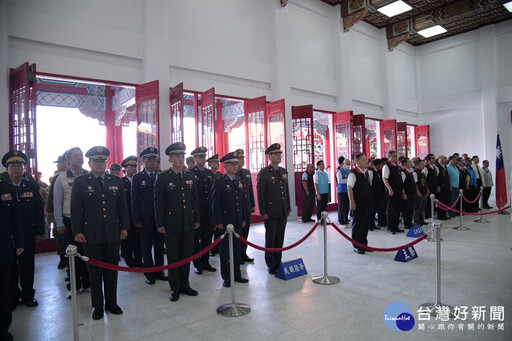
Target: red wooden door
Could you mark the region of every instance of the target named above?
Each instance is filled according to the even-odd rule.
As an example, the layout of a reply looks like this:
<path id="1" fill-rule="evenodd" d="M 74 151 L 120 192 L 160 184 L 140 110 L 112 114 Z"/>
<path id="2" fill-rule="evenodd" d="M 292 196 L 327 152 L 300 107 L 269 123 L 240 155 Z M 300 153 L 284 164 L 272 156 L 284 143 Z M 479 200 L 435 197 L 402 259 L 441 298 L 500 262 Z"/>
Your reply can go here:
<path id="1" fill-rule="evenodd" d="M 306 171 L 308 163 L 314 163 L 314 144 L 313 121 L 313 105 L 306 105 L 304 106 L 292 106 L 292 139 L 293 161 L 294 171 L 295 193 L 296 203 L 299 215 L 301 215 L 302 209 L 302 174 Z"/>
<path id="2" fill-rule="evenodd" d="M 200 103 L 201 103 L 200 120 L 198 121 L 199 125 L 198 130 L 198 134 L 199 146 L 203 146 L 207 148 L 209 156 L 215 154 L 215 89 L 211 88 L 201 94 Z"/>
<path id="3" fill-rule="evenodd" d="M 256 98 L 247 100 L 244 101 L 244 114 L 246 134 L 246 144 L 245 153 L 246 167 L 251 173 L 256 205 L 256 210 L 259 210 L 257 198 L 257 175 L 260 170 L 266 166 L 265 148 L 267 148 L 266 133 L 266 112 L 266 96 Z"/>
<path id="4" fill-rule="evenodd" d="M 396 126 L 397 132 L 397 156 L 400 157 L 408 157 L 407 152 L 407 123 L 405 122 L 397 122 Z"/>
<path id="5" fill-rule="evenodd" d="M 428 125 L 424 125 L 422 126 L 417 126 L 414 128 L 415 132 L 415 138 L 416 156 L 420 158 L 420 159 L 424 159 L 430 152 L 429 143 L 429 127 Z"/>
<path id="6" fill-rule="evenodd" d="M 183 142 L 184 133 L 183 124 L 183 107 L 184 103 L 183 98 L 183 82 L 174 87 L 170 89 L 170 119 L 171 123 L 170 140 L 171 144 L 178 142 Z"/>
<path id="7" fill-rule="evenodd" d="M 353 136 L 354 136 L 352 123 L 353 111 L 347 111 L 334 114 L 333 119 L 335 146 L 335 152 L 336 160 L 339 156 L 343 156 L 351 160 L 353 165 L 355 163 L 353 159 L 354 154 L 353 147 Z"/>
<path id="8" fill-rule="evenodd" d="M 381 157 L 387 157 L 388 151 L 392 150 L 396 151 L 397 142 L 396 125 L 396 120 L 386 120 L 380 122 L 381 146 Z"/>
<path id="9" fill-rule="evenodd" d="M 353 115 L 352 122 L 353 137 L 352 146 L 352 151 L 353 157 L 360 153 L 367 155 L 366 148 L 366 138 L 365 119 L 365 115 L 361 114 Z"/>
<path id="10" fill-rule="evenodd" d="M 282 161 L 281 166 L 286 168 L 286 151 L 285 117 L 285 101 L 286 100 L 283 99 L 273 102 L 267 104 L 267 145 L 275 143 L 281 144 L 282 156 Z"/>
<path id="11" fill-rule="evenodd" d="M 10 149 L 24 152 L 28 158 L 28 163 L 26 166 L 26 171 L 34 175 L 38 178 L 37 171 L 36 116 L 36 92 L 35 88 L 36 72 L 36 65 L 27 62 L 17 68 L 10 71 L 10 92 L 11 96 L 10 101 Z"/>
<path id="12" fill-rule="evenodd" d="M 159 136 L 158 132 L 159 118 L 159 84 L 158 79 L 154 81 L 136 86 L 136 95 L 135 97 L 136 101 L 137 119 L 138 127 L 137 125 L 138 154 L 146 148 L 149 147 L 155 147 L 159 150 Z"/>

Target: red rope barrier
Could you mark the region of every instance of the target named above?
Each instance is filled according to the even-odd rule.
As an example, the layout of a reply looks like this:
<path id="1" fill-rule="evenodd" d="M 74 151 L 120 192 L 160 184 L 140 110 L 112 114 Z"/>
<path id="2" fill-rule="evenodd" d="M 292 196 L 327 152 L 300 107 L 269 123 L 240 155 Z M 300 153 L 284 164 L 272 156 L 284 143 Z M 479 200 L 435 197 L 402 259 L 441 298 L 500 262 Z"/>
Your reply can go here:
<path id="1" fill-rule="evenodd" d="M 351 242 L 361 248 L 368 250 L 370 250 L 382 252 L 390 252 L 405 249 L 414 245 L 418 243 L 429 236 L 426 234 L 416 239 L 412 242 L 401 246 L 390 248 L 381 248 L 371 247 L 360 243 L 354 240 L 347 235 L 341 230 L 333 223 L 331 223 L 331 226 L 336 230 L 344 237 Z"/>
<path id="2" fill-rule="evenodd" d="M 482 193 L 483 192 L 479 192 L 478 196 L 474 199 L 476 200 L 470 201 L 463 196 L 463 198 L 467 203 L 472 204 L 476 202 L 477 202 L 480 197 Z"/>
<path id="3" fill-rule="evenodd" d="M 460 195 L 459 195 L 454 203 L 450 206 L 447 205 L 449 204 L 444 204 L 443 202 L 443 206 L 444 205 L 451 208 L 454 208 L 458 201 L 459 201 L 460 197 Z M 436 201 L 440 202 L 440 201 L 436 199 Z"/>
<path id="4" fill-rule="evenodd" d="M 186 264 L 190 262 L 208 252 L 214 247 L 221 242 L 223 236 L 218 238 L 209 246 L 196 254 L 176 263 L 170 264 L 163 266 L 154 267 L 148 268 L 132 268 L 110 264 L 94 259 L 83 256 L 80 256 L 81 259 L 90 264 L 107 269 L 112 270 L 128 272 L 140 273 L 153 272 L 157 272 L 175 268 Z"/>
<path id="5" fill-rule="evenodd" d="M 317 222 L 309 232 L 301 239 L 295 243 L 283 248 L 267 248 L 259 246 L 250 242 L 246 239 L 240 235 L 236 234 L 235 235 L 240 241 L 252 247 L 262 251 L 269 252 L 282 252 L 293 248 L 297 246 L 307 239 L 314 231 L 318 226 L 320 224 Z"/>
<path id="6" fill-rule="evenodd" d="M 493 211 L 484 212 L 476 213 L 465 212 L 457 210 L 458 209 L 451 208 L 440 202 L 436 200 L 435 202 L 438 207 L 442 209 L 447 211 L 448 210 L 454 211 L 454 212 L 467 215 L 476 215 L 474 216 L 481 215 L 486 215 L 496 213 L 510 208 L 511 206 L 509 205 L 500 209 Z"/>

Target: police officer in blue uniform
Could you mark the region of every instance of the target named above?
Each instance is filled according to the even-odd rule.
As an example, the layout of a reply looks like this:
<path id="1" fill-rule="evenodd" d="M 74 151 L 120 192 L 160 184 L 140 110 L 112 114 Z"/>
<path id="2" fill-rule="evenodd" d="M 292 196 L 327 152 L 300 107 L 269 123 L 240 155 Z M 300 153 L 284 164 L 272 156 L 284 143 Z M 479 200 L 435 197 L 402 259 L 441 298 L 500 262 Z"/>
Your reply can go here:
<path id="1" fill-rule="evenodd" d="M 22 213 L 21 222 L 21 227 L 24 238 L 24 252 L 14 260 L 11 266 L 11 292 L 12 306 L 15 307 L 19 301 L 29 307 L 34 307 L 38 305 L 37 301 L 34 297 L 35 291 L 33 287 L 34 280 L 35 258 L 35 246 L 43 239 L 44 229 L 44 205 L 39 190 L 39 185 L 33 179 L 24 176 L 24 166 L 29 162 L 27 157 L 22 151 L 12 151 L 5 154 L 2 160 L 3 167 L 6 167 L 9 177 L 9 181 L 14 187 L 19 204 L 19 208 Z"/>
<path id="2" fill-rule="evenodd" d="M 194 174 L 189 171 L 183 170 L 184 162 L 184 157 L 186 146 L 180 141 L 167 147 L 166 152 L 172 165 L 170 169 L 159 174 L 155 186 L 155 210 L 157 231 L 165 235 L 168 263 L 170 264 L 178 262 L 191 256 L 194 243 L 194 229 L 199 228 L 200 220 L 198 198 Z M 180 293 L 195 297 L 199 293 L 190 287 L 189 278 L 190 262 L 177 268 L 169 269 L 169 283 L 172 291 L 169 299 L 173 302 L 178 301 Z"/>
<path id="3" fill-rule="evenodd" d="M 276 143 L 270 146 L 265 150 L 265 154 L 268 155 L 271 164 L 259 171 L 257 179 L 257 196 L 260 213 L 263 218 L 266 231 L 265 236 L 265 248 L 280 248 L 283 246 L 285 230 L 287 222 L 287 218 L 291 210 L 289 195 L 288 180 L 288 171 L 284 168 L 280 167 L 282 153 L 280 144 Z M 265 252 L 265 260 L 270 274 L 275 274 L 281 263 L 282 252 Z"/>
<path id="4" fill-rule="evenodd" d="M 225 174 L 221 177 L 215 180 L 212 187 L 213 197 L 213 217 L 216 228 L 222 231 L 226 228 L 228 224 L 233 224 L 236 233 L 241 234 L 246 222 L 248 212 L 244 204 L 244 187 L 241 181 L 236 176 L 239 165 L 239 156 L 237 151 L 226 154 L 220 161 L 224 164 Z M 230 277 L 229 258 L 229 242 L 228 238 L 224 238 L 220 244 L 221 275 L 223 280 L 223 287 L 231 287 Z M 234 265 L 234 277 L 236 282 L 247 283 L 248 279 L 242 277 L 240 269 L 240 261 L 241 257 L 240 246 L 240 241 L 234 237 L 233 244 Z"/>
<path id="5" fill-rule="evenodd" d="M 134 226 L 139 230 L 142 252 L 143 261 L 145 267 L 161 266 L 164 264 L 164 248 L 165 236 L 157 232 L 156 228 L 154 198 L 154 185 L 157 177 L 156 162 L 158 151 L 156 147 L 148 147 L 139 154 L 144 166 L 144 170 L 134 175 L 132 182 L 132 193 L 131 202 Z M 168 277 L 161 271 L 152 273 L 145 273 L 146 279 L 146 283 L 150 285 L 154 284 L 156 279 L 167 281 Z M 153 263 L 152 248 L 154 246 L 154 261 Z"/>
<path id="6" fill-rule="evenodd" d="M 22 254 L 24 241 L 21 225 L 21 212 L 20 212 L 15 188 L 8 182 L 0 178 L 0 340 L 12 340 L 13 336 L 8 331 L 10 325 L 12 321 L 11 305 L 9 292 L 10 282 L 10 269 L 14 259 Z"/>
<path id="7" fill-rule="evenodd" d="M 131 186 L 133 178 L 137 170 L 137 156 L 129 156 L 123 160 L 121 165 L 124 169 L 125 176 L 122 178 L 124 183 L 124 191 L 128 206 L 129 216 L 130 232 L 125 240 L 121 241 L 121 255 L 129 267 L 139 267 L 143 266 L 142 261 L 142 255 L 139 230 L 134 226 L 133 222 L 131 202 Z"/>
<path id="8" fill-rule="evenodd" d="M 129 226 L 128 209 L 124 189 L 123 180 L 117 176 L 105 173 L 107 157 L 111 154 L 107 148 L 100 146 L 95 146 L 88 150 L 85 156 L 89 158 L 88 164 L 91 170 L 88 174 L 80 176 L 74 180 L 71 196 L 71 222 L 72 230 L 76 242 L 84 243 L 85 256 L 117 266 L 119 260 L 119 241 L 125 239 L 128 233 Z M 104 310 L 116 315 L 123 314 L 122 310 L 117 304 L 117 271 L 104 269 L 93 265 L 88 264 L 93 312 L 92 318 L 97 321 L 104 316 Z"/>
<path id="9" fill-rule="evenodd" d="M 193 254 L 197 253 L 211 244 L 211 218 L 212 214 L 211 207 L 212 200 L 211 193 L 214 174 L 210 169 L 205 168 L 207 148 L 205 147 L 198 147 L 191 152 L 195 163 L 195 166 L 189 169 L 195 176 L 195 180 L 198 194 L 199 203 L 200 225 L 194 232 L 194 247 Z M 217 271 L 209 264 L 209 253 L 205 253 L 204 255 L 194 260 L 195 273 L 201 275 L 204 270 L 212 272 Z"/>

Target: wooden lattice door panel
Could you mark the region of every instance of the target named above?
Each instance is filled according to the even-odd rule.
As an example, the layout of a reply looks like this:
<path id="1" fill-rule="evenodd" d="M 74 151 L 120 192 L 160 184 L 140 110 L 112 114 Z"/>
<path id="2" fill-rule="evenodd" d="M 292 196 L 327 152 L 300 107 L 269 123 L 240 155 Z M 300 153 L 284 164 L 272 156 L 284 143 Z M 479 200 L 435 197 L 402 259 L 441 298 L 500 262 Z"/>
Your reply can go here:
<path id="1" fill-rule="evenodd" d="M 396 126 L 397 128 L 397 156 L 400 157 L 408 157 L 407 152 L 407 123 L 405 122 L 397 122 Z"/>
<path id="2" fill-rule="evenodd" d="M 183 142 L 184 138 L 183 117 L 184 113 L 183 108 L 184 103 L 183 98 L 183 83 L 181 83 L 176 86 L 170 89 L 170 119 L 171 125 L 170 136 L 170 140 L 171 144 L 177 142 Z"/>
<path id="3" fill-rule="evenodd" d="M 366 138 L 365 119 L 365 115 L 361 114 L 353 115 L 352 120 L 353 139 L 352 146 L 352 151 L 354 158 L 357 154 L 361 153 L 366 155 Z"/>
<path id="4" fill-rule="evenodd" d="M 267 104 L 267 145 L 275 143 L 281 144 L 282 156 L 282 161 L 281 166 L 286 168 L 286 139 L 285 116 L 285 101 L 286 100 L 283 99 L 273 102 Z"/>
<path id="5" fill-rule="evenodd" d="M 351 160 L 354 165 L 353 154 L 353 136 L 354 136 L 352 124 L 352 111 L 347 111 L 334 114 L 333 118 L 335 147 L 335 153 L 336 157 L 343 156 L 346 158 Z"/>
<path id="6" fill-rule="evenodd" d="M 422 126 L 418 126 L 414 127 L 415 133 L 415 142 L 416 156 L 422 159 L 423 159 L 430 153 L 429 134 L 429 127 L 428 125 L 424 125 Z"/>
<path id="7" fill-rule="evenodd" d="M 216 89 L 212 88 L 200 94 L 200 99 L 201 107 L 199 125 L 198 130 L 198 134 L 199 146 L 203 146 L 207 148 L 209 156 L 215 154 L 215 90 Z"/>
<path id="8" fill-rule="evenodd" d="M 149 147 L 155 147 L 159 149 L 159 135 L 158 131 L 159 117 L 159 84 L 158 79 L 154 81 L 136 86 L 137 129 L 137 144 L 138 154 L 146 148 Z"/>
<path id="9" fill-rule="evenodd" d="M 313 125 L 313 105 L 306 105 L 304 106 L 292 106 L 292 141 L 293 163 L 294 172 L 295 192 L 296 205 L 301 209 L 303 201 L 302 194 L 302 174 L 306 171 L 308 163 L 314 163 L 314 148 Z"/>
<path id="10" fill-rule="evenodd" d="M 381 127 L 380 131 L 381 135 L 381 157 L 387 157 L 388 151 L 392 150 L 397 151 L 397 137 L 396 124 L 396 120 L 385 120 L 380 123 Z"/>

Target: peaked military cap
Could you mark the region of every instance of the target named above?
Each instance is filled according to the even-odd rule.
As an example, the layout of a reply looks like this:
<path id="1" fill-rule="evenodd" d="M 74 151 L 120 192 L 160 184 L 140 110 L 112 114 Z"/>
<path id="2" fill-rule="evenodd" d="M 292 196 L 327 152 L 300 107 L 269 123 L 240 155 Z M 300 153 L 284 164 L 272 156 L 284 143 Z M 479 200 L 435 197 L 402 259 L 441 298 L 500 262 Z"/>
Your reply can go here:
<path id="1" fill-rule="evenodd" d="M 244 152 L 244 150 L 240 148 L 241 149 L 237 149 L 236 151 L 238 154 L 239 159 L 241 157 L 245 157 Z"/>
<path id="2" fill-rule="evenodd" d="M 186 146 L 184 143 L 180 142 L 177 142 L 172 144 L 167 147 L 165 153 L 170 156 L 172 154 L 185 154 Z"/>
<path id="3" fill-rule="evenodd" d="M 109 168 L 112 170 L 121 170 L 121 165 L 120 165 L 117 163 L 112 163 Z"/>
<path id="4" fill-rule="evenodd" d="M 28 158 L 23 152 L 15 150 L 14 151 L 10 151 L 3 156 L 2 160 L 2 164 L 5 168 L 6 167 L 11 163 L 20 163 L 27 164 L 28 162 Z"/>
<path id="5" fill-rule="evenodd" d="M 207 153 L 207 148 L 203 146 L 202 146 L 193 150 L 191 153 L 192 156 L 199 156 L 206 155 Z"/>
<path id="6" fill-rule="evenodd" d="M 135 156 L 129 156 L 123 160 L 121 164 L 122 167 L 125 168 L 129 165 L 137 165 L 137 157 Z"/>
<path id="7" fill-rule="evenodd" d="M 219 162 L 219 155 L 217 154 L 215 154 L 213 155 L 205 161 L 208 162 Z"/>
<path id="8" fill-rule="evenodd" d="M 53 162 L 56 163 L 61 163 L 65 161 L 65 157 L 66 156 L 62 155 L 61 156 L 60 155 L 56 161 Z"/>
<path id="9" fill-rule="evenodd" d="M 281 145 L 279 143 L 275 143 L 271 145 L 265 150 L 265 154 L 267 155 L 273 153 L 282 153 L 281 149 Z"/>
<path id="10" fill-rule="evenodd" d="M 220 162 L 225 163 L 233 162 L 237 162 L 238 164 L 239 160 L 238 159 L 239 155 L 237 151 L 233 151 L 235 152 L 230 152 L 228 153 L 220 159 Z"/>
<path id="11" fill-rule="evenodd" d="M 110 152 L 106 147 L 100 146 L 96 146 L 91 148 L 86 152 L 85 157 L 95 160 L 106 160 L 110 154 Z"/>
<path id="12" fill-rule="evenodd" d="M 145 157 L 158 156 L 158 149 L 154 147 L 149 147 L 145 149 L 139 154 L 139 157 L 143 158 Z"/>

